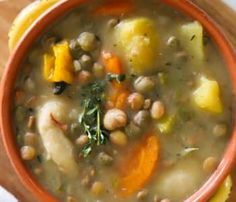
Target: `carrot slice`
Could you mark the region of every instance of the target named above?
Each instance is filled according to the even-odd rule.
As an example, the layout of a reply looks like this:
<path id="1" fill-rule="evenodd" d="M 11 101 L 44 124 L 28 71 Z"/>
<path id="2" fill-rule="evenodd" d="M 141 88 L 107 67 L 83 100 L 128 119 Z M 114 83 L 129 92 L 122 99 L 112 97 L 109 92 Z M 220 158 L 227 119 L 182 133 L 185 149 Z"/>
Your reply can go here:
<path id="1" fill-rule="evenodd" d="M 157 165 L 158 158 L 159 154 L 159 143 L 158 139 L 156 135 L 151 133 L 151 134 L 146 135 L 140 144 L 136 145 L 136 146 L 132 151 L 131 155 L 130 155 L 121 163 L 121 167 L 120 170 L 121 176 L 120 185 L 118 193 L 121 197 L 127 197 L 131 195 L 145 186 L 145 184 L 149 181 L 153 174 Z"/>
<path id="2" fill-rule="evenodd" d="M 118 1 L 110 0 L 111 1 L 107 1 L 106 3 L 92 11 L 93 15 L 110 15 L 114 16 L 128 13 L 132 11 L 134 7 L 132 0 L 122 0 Z"/>
<path id="3" fill-rule="evenodd" d="M 129 94 L 129 91 L 125 82 L 120 83 L 116 81 L 112 81 L 112 84 L 108 92 L 108 97 L 107 99 L 109 103 L 112 103 L 112 106 L 124 110 L 126 106 L 126 101 Z M 123 74 L 124 72 L 120 59 L 115 55 L 112 54 L 108 52 L 103 51 L 102 54 L 102 60 L 104 64 L 106 73 L 117 74 Z"/>
<path id="4" fill-rule="evenodd" d="M 124 72 L 122 68 L 122 65 L 120 60 L 116 55 L 112 55 L 111 53 L 103 51 L 102 54 L 102 60 L 105 66 L 105 69 L 106 73 L 119 74 L 125 73 Z"/>
<path id="5" fill-rule="evenodd" d="M 115 107 L 119 109 L 120 109 L 124 110 L 126 106 L 126 103 L 128 102 L 126 102 L 129 95 L 130 94 L 129 91 L 125 91 L 121 93 L 121 95 L 120 93 L 116 99 Z"/>

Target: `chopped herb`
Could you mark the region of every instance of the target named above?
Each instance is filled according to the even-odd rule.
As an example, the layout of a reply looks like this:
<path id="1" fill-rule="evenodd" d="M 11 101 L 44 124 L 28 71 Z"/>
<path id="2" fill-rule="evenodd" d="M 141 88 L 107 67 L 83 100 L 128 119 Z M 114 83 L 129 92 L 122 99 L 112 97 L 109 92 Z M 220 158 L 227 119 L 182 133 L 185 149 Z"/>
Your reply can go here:
<path id="1" fill-rule="evenodd" d="M 190 40 L 191 40 L 191 41 L 195 39 L 196 35 L 193 35 Z"/>
<path id="2" fill-rule="evenodd" d="M 33 113 L 34 111 L 34 109 L 32 108 L 28 108 L 29 113 Z"/>
<path id="3" fill-rule="evenodd" d="M 172 64 L 170 62 L 166 62 L 165 66 L 166 65 L 167 66 L 171 66 Z"/>
<path id="4" fill-rule="evenodd" d="M 119 83 L 123 82 L 124 80 L 125 82 L 126 76 L 125 74 L 113 74 L 109 73 L 108 75 L 107 73 L 107 80 L 111 82 L 115 80 Z"/>
<path id="5" fill-rule="evenodd" d="M 184 148 L 181 152 L 177 154 L 177 156 L 184 157 L 191 153 L 199 150 L 199 148 L 189 147 L 185 147 L 187 148 Z"/>
<path id="6" fill-rule="evenodd" d="M 203 38 L 203 43 L 205 46 L 209 44 L 208 43 L 210 42 L 210 37 L 206 35 L 204 35 Z"/>
<path id="7" fill-rule="evenodd" d="M 53 94 L 58 95 L 62 94 L 66 88 L 68 84 L 66 82 L 62 81 L 63 82 L 56 82 L 54 83 Z"/>
<path id="8" fill-rule="evenodd" d="M 83 105 L 83 111 L 80 117 L 79 118 L 79 122 L 81 125 L 83 129 L 84 133 L 88 135 L 89 140 L 88 144 L 85 145 L 82 150 L 83 156 L 86 157 L 91 153 L 94 146 L 104 145 L 106 143 L 107 139 L 107 131 L 102 128 L 102 122 L 101 118 L 102 112 L 102 107 L 104 99 L 104 93 L 105 83 L 103 82 L 95 82 L 86 86 L 82 89 L 83 91 L 82 95 L 85 95 L 82 105 Z"/>
<path id="9" fill-rule="evenodd" d="M 42 156 L 41 155 L 37 155 L 36 158 L 40 164 L 41 162 L 42 164 Z"/>

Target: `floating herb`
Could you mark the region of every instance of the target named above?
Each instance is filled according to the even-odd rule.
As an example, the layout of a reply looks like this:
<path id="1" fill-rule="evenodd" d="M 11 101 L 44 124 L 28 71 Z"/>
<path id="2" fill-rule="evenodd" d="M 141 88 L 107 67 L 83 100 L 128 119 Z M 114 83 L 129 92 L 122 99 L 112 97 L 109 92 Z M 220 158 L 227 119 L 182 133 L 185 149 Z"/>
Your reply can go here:
<path id="1" fill-rule="evenodd" d="M 178 152 L 178 156 L 183 157 L 184 157 L 190 154 L 191 153 L 192 153 L 199 150 L 199 148 L 191 147 L 188 147 L 184 148 L 179 154 Z"/>
<path id="2" fill-rule="evenodd" d="M 79 122 L 83 128 L 84 132 L 88 135 L 89 140 L 88 144 L 85 145 L 82 150 L 83 156 L 86 157 L 92 152 L 93 147 L 97 145 L 97 146 L 105 144 L 107 140 L 107 131 L 102 128 L 102 122 L 101 118 L 102 114 L 102 107 L 104 99 L 104 95 L 105 83 L 103 82 L 95 82 L 85 86 L 82 90 L 82 94 L 84 97 L 83 104 L 82 102 L 83 107 L 83 111 L 79 119 Z"/>
<path id="3" fill-rule="evenodd" d="M 195 39 L 196 35 L 195 34 L 191 37 L 190 41 L 191 39 L 191 41 Z"/>
<path id="4" fill-rule="evenodd" d="M 61 95 L 67 87 L 68 85 L 68 84 L 62 81 L 63 82 L 55 82 L 54 85 L 53 90 L 53 94 L 57 95 Z"/>
<path id="5" fill-rule="evenodd" d="M 107 76 L 107 80 L 111 82 L 115 80 L 119 83 L 123 82 L 124 80 L 125 82 L 126 76 L 125 74 L 116 74 L 108 73 Z"/>

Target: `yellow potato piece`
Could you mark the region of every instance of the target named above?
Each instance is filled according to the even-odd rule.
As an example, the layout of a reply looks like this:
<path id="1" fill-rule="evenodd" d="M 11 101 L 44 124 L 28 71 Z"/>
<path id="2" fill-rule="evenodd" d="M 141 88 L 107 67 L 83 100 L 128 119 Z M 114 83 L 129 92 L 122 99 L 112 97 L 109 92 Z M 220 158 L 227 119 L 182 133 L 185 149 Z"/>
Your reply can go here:
<path id="1" fill-rule="evenodd" d="M 39 0 L 32 3 L 22 10 L 18 16 L 17 16 L 12 25 L 8 34 L 9 38 L 8 45 L 10 51 L 13 51 L 14 48 L 23 35 L 34 21 L 44 12 L 54 4 L 60 0 Z"/>
<path id="2" fill-rule="evenodd" d="M 43 71 L 44 77 L 47 81 L 52 82 L 59 82 L 63 81 L 67 83 L 72 84 L 74 79 L 73 72 L 73 60 L 70 51 L 69 45 L 67 41 L 63 41 L 63 42 L 53 45 L 53 51 L 54 55 L 46 54 L 44 56 L 44 66 Z"/>
<path id="3" fill-rule="evenodd" d="M 211 198 L 209 202 L 226 202 L 228 199 L 229 198 L 232 186 L 232 180 L 230 176 L 228 176 L 218 190 L 215 195 Z"/>
<path id="4" fill-rule="evenodd" d="M 195 21 L 190 23 L 182 25 L 180 28 L 180 38 L 181 44 L 186 51 L 190 54 L 195 61 L 199 62 L 203 61 L 204 57 L 203 35 L 203 28 L 201 24 L 199 22 Z"/>
<path id="5" fill-rule="evenodd" d="M 202 76 L 200 79 L 200 86 L 194 91 L 193 96 L 195 104 L 202 109 L 210 112 L 217 113 L 221 113 L 223 112 L 223 108 L 222 103 L 220 97 L 220 90 L 217 81 L 207 79 L 207 78 Z"/>
<path id="6" fill-rule="evenodd" d="M 128 67 L 130 72 L 136 74 L 142 74 L 147 73 L 153 71 L 156 63 L 156 58 L 158 54 L 158 37 L 155 24 L 151 19 L 143 17 L 138 18 L 129 19 L 121 21 L 116 27 L 115 30 L 115 39 L 119 47 L 121 47 L 121 51 L 126 61 L 125 61 Z"/>

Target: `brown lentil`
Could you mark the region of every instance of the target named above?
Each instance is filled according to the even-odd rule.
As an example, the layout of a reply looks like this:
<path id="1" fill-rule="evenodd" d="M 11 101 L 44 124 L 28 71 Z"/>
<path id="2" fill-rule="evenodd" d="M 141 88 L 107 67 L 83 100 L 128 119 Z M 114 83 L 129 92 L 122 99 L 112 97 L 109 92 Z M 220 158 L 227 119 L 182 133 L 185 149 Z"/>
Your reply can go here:
<path id="1" fill-rule="evenodd" d="M 82 146 L 88 143 L 89 139 L 87 135 L 85 134 L 83 134 L 76 139 L 76 144 L 80 146 Z"/>
<path id="2" fill-rule="evenodd" d="M 209 157 L 205 159 L 203 163 L 203 169 L 206 173 L 210 173 L 214 171 L 216 169 L 218 162 L 217 158 L 213 157 Z"/>
<path id="3" fill-rule="evenodd" d="M 33 128 L 35 124 L 36 118 L 35 116 L 30 116 L 28 120 L 27 126 L 30 130 L 31 129 Z"/>
<path id="4" fill-rule="evenodd" d="M 23 160 L 31 160 L 35 158 L 36 154 L 35 148 L 31 146 L 24 146 L 22 147 L 21 148 L 21 156 Z"/>
<path id="5" fill-rule="evenodd" d="M 97 181 L 95 182 L 94 182 L 91 188 L 91 191 L 93 195 L 98 196 L 104 193 L 105 189 L 104 184 L 102 182 L 98 181 Z"/>
<path id="6" fill-rule="evenodd" d="M 142 94 L 138 93 L 132 93 L 128 98 L 128 103 L 131 109 L 136 111 L 141 109 L 143 106 L 144 102 L 144 98 Z"/>
<path id="7" fill-rule="evenodd" d="M 115 131 L 111 133 L 109 137 L 110 137 L 111 144 L 112 142 L 114 145 L 123 146 L 127 145 L 128 139 L 127 141 L 127 137 L 125 133 L 121 131 Z"/>
<path id="8" fill-rule="evenodd" d="M 155 101 L 152 105 L 150 112 L 151 112 L 151 117 L 154 119 L 158 119 L 162 118 L 165 113 L 165 108 L 163 103 L 159 101 Z"/>
<path id="9" fill-rule="evenodd" d="M 83 70 L 79 73 L 78 78 L 79 82 L 84 85 L 89 83 L 91 81 L 92 77 L 91 73 L 89 71 Z"/>

